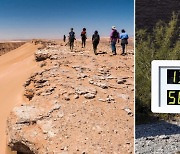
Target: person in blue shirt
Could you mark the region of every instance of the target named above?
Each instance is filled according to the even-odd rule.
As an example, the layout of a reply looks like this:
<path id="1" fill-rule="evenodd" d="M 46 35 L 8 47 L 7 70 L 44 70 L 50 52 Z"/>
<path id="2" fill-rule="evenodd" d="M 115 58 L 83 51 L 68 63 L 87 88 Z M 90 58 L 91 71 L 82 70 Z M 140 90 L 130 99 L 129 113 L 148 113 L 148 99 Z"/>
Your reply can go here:
<path id="1" fill-rule="evenodd" d="M 122 50 L 122 54 L 120 55 L 125 55 L 125 48 L 127 48 L 128 41 L 128 37 L 129 38 L 127 33 L 126 33 L 124 29 L 123 28 L 121 32 L 122 32 L 120 35 L 121 42 Z"/>

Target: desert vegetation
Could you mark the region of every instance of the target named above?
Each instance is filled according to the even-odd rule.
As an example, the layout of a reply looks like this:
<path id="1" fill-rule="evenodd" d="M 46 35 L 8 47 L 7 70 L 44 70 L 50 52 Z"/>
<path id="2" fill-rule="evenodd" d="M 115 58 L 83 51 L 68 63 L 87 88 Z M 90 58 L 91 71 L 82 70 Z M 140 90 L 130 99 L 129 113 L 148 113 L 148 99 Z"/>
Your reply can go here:
<path id="1" fill-rule="evenodd" d="M 136 120 L 137 124 L 140 123 L 145 123 L 155 118 L 162 119 L 168 119 L 176 116 L 176 114 L 154 114 L 150 111 L 151 97 L 151 61 L 154 60 L 176 60 L 180 59 L 180 41 L 179 37 L 180 31 L 179 23 L 178 14 L 173 13 L 171 20 L 167 23 L 163 22 L 165 21 L 160 21 L 156 23 L 156 25 L 151 32 L 145 29 L 136 29 L 136 53 L 135 68 L 136 76 L 135 74 L 136 80 L 135 78 L 136 88 Z"/>

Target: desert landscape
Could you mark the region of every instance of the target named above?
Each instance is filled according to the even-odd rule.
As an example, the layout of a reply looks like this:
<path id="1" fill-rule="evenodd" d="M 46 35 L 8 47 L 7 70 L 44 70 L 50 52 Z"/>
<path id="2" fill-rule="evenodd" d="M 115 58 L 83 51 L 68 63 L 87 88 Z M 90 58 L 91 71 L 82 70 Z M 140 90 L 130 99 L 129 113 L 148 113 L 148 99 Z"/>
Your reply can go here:
<path id="1" fill-rule="evenodd" d="M 107 38 L 102 38 L 98 50 L 98 55 L 94 55 L 92 48 L 92 43 L 88 39 L 86 48 L 81 48 L 81 42 L 76 40 L 74 51 L 71 52 L 62 40 L 50 41 L 52 40 L 35 40 L 27 42 L 18 48 L 0 56 L 0 84 L 2 88 L 0 89 L 1 109 L 2 124 L 0 129 L 2 136 L 1 145 L 0 145 L 2 153 L 11 154 L 15 151 L 19 153 L 39 154 L 52 153 L 56 154 L 77 153 L 85 154 L 88 153 L 134 153 L 134 46 L 133 38 L 129 38 L 129 44 L 127 50 L 127 55 L 122 57 L 120 43 L 117 47 L 117 55 L 113 56 L 111 52 L 109 43 Z M 10 150 L 7 151 L 7 144 Z"/>

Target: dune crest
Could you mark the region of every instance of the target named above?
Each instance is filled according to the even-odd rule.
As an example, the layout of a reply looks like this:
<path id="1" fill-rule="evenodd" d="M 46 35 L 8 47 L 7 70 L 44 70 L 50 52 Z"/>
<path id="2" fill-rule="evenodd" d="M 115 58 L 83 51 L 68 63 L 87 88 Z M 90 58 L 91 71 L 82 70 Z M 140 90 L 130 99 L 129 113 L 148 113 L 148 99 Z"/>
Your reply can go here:
<path id="1" fill-rule="evenodd" d="M 22 103 L 23 101 L 23 97 L 22 97 L 24 89 L 23 86 L 24 83 L 30 75 L 33 72 L 38 68 L 36 63 L 34 59 L 34 53 L 40 45 L 35 45 L 31 43 L 26 43 L 20 47 L 1 56 L 0 57 L 0 104 L 0 121 L 1 123 L 0 128 L 1 140 L 0 145 L 1 149 L 0 150 L 2 154 L 9 153 L 6 151 L 5 153 L 6 145 L 6 137 L 5 133 L 6 127 L 6 123 L 7 117 L 10 111 L 16 104 L 20 102 Z"/>

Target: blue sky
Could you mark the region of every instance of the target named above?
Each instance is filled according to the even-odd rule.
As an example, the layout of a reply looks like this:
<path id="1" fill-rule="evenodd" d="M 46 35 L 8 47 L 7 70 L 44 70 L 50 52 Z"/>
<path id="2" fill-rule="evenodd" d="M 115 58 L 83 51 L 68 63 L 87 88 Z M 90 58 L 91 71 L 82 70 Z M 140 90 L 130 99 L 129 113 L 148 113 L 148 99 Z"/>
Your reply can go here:
<path id="1" fill-rule="evenodd" d="M 76 35 L 78 38 L 83 27 L 86 27 L 88 36 L 91 36 L 94 31 L 98 29 L 100 36 L 108 36 L 111 31 L 111 26 L 115 25 L 119 31 L 124 28 L 131 37 L 134 33 L 134 0 L 0 0 L 0 39 L 20 39 L 43 38 L 62 38 L 63 34 L 68 34 L 70 28 L 73 27 L 76 33 Z"/>

